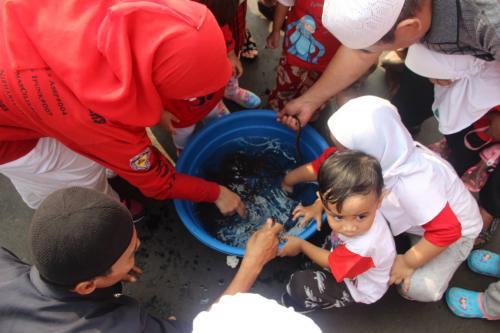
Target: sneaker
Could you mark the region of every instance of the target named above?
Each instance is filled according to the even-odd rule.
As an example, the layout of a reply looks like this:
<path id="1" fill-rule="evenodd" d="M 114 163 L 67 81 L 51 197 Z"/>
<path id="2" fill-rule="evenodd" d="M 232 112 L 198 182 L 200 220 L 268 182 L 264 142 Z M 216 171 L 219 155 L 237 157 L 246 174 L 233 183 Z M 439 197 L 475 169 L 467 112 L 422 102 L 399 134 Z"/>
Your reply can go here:
<path id="1" fill-rule="evenodd" d="M 130 198 L 131 199 L 124 199 L 122 200 L 122 204 L 124 204 L 129 211 L 132 217 L 133 223 L 137 223 L 141 221 L 145 218 L 145 212 L 146 214 L 145 206 L 141 203 L 135 200 Z"/>
<path id="2" fill-rule="evenodd" d="M 460 288 L 453 287 L 448 290 L 445 297 L 446 303 L 451 311 L 456 315 L 463 318 L 478 318 L 489 319 L 484 312 L 482 308 L 482 299 L 483 293 L 473 291 Z"/>
<path id="3" fill-rule="evenodd" d="M 475 272 L 480 274 L 497 278 L 500 278 L 500 255 L 488 250 L 473 250 L 467 260 L 468 265 L 471 270 Z"/>

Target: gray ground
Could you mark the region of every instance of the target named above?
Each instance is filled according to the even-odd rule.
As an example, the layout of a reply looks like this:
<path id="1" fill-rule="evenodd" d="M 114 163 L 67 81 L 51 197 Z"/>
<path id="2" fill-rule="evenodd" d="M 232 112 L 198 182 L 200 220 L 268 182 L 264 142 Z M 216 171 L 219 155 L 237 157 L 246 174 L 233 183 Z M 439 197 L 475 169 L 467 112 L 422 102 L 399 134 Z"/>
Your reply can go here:
<path id="1" fill-rule="evenodd" d="M 198 242 L 185 228 L 175 213 L 171 203 L 156 205 L 157 214 L 147 223 L 138 225 L 139 234 L 142 240 L 142 248 L 138 254 L 138 264 L 144 268 L 145 273 L 140 282 L 127 287 L 129 294 L 137 298 L 153 313 L 159 316 L 175 315 L 180 319 L 189 320 L 215 300 L 228 284 L 236 271 L 226 266 L 226 256 L 216 252 Z M 499 332 L 499 323 L 481 320 L 466 320 L 454 317 L 442 301 L 426 304 L 408 301 L 400 297 L 392 287 L 379 303 L 369 306 L 357 305 L 344 309 L 337 309 L 307 314 L 326 332 Z M 7 179 L 0 177 L 0 214 L 3 220 L 0 225 L 0 245 L 7 247 L 26 260 L 30 260 L 27 248 L 27 231 L 33 211 L 26 206 Z M 245 73 L 240 84 L 256 92 L 265 99 L 267 90 L 273 87 L 275 78 L 274 71 L 280 51 L 263 49 L 268 29 L 268 22 L 256 13 L 256 0 L 249 0 L 248 26 L 256 37 L 260 52 L 258 59 L 245 65 Z M 254 291 L 270 298 L 278 298 L 283 291 L 284 283 L 291 272 L 297 268 L 298 260 L 293 259 L 277 259 L 269 264 L 255 285 Z M 450 285 L 479 290 L 485 289 L 493 280 L 473 273 L 462 264 Z M 365 88 L 367 92 L 384 95 L 383 72 L 378 69 L 371 77 Z M 433 142 L 438 136 L 434 121 L 427 121 L 419 138 L 424 143 Z M 495 238 L 487 248 L 500 252 L 500 233 Z M 169 151 L 171 146 L 167 136 L 155 131 Z"/>

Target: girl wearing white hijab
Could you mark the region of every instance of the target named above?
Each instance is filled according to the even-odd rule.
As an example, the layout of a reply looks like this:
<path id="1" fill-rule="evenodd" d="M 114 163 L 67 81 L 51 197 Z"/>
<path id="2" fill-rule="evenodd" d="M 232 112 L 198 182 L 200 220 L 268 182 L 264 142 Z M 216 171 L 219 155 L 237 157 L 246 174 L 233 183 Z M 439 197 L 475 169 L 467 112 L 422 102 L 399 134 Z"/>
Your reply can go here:
<path id="1" fill-rule="evenodd" d="M 380 210 L 390 225 L 393 235 L 398 235 L 405 232 L 421 236 L 420 240 L 404 254 L 397 256 L 393 265 L 389 283 L 402 284 L 401 292 L 404 297 L 420 301 L 438 301 L 446 290 L 452 276 L 461 263 L 466 259 L 482 226 L 482 222 L 477 203 L 458 177 L 452 167 L 443 159 L 413 140 L 402 123 L 396 108 L 389 101 L 373 96 L 364 96 L 350 101 L 333 114 L 327 123 L 338 150 L 347 149 L 360 150 L 377 158 L 381 164 L 385 183 L 388 191 Z"/>
<path id="2" fill-rule="evenodd" d="M 500 188 L 499 177 L 494 173 L 488 178 L 487 168 L 494 168 L 500 158 L 500 144 L 494 145 L 487 145 L 492 142 L 499 142 L 500 138 L 497 133 L 500 129 L 500 61 L 486 61 L 470 55 L 458 55 L 443 54 L 429 49 L 421 44 L 414 44 L 409 48 L 405 62 L 406 66 L 414 72 L 422 76 L 435 79 L 450 80 L 451 84 L 447 86 L 434 85 L 434 102 L 431 108 L 439 124 L 439 131 L 444 134 L 451 154 L 447 159 L 452 165 L 460 176 L 464 173 L 470 178 L 474 170 L 483 170 L 483 179 L 488 179 L 486 184 L 482 183 L 476 177 L 476 182 L 469 182 L 469 190 L 476 192 L 481 190 L 480 197 L 481 213 L 484 223 L 484 229 L 477 241 L 478 245 L 486 242 L 492 237 L 500 218 L 500 203 L 491 197 L 486 195 L 490 188 Z M 481 158 L 483 162 L 477 165 Z M 489 146 L 481 150 L 485 145 Z"/>

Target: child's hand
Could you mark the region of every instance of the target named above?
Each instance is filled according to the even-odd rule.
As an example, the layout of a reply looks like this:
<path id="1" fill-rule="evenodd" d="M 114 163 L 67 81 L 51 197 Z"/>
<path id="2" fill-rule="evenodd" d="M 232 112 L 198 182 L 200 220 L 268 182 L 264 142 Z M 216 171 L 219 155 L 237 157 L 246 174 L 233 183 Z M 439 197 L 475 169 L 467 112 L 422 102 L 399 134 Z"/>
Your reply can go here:
<path id="1" fill-rule="evenodd" d="M 173 124 L 174 122 L 177 123 L 179 122 L 179 119 L 169 112 L 165 110 L 161 112 L 160 125 L 160 126 L 169 132 L 173 135 L 176 134 L 176 129 Z"/>
<path id="2" fill-rule="evenodd" d="M 233 75 L 237 76 L 236 77 L 236 78 L 240 78 L 243 73 L 243 67 L 241 62 L 239 59 L 239 58 L 234 51 L 235 50 L 231 50 L 228 54 L 228 58 L 231 64 L 233 71 Z"/>
<path id="3" fill-rule="evenodd" d="M 390 279 L 389 280 L 388 285 L 397 284 L 402 284 L 402 288 L 403 292 L 408 292 L 412 275 L 414 273 L 415 269 L 407 265 L 403 255 L 397 255 L 391 269 Z"/>
<path id="4" fill-rule="evenodd" d="M 319 198 L 312 205 L 304 207 L 300 204 L 294 209 L 293 214 L 293 220 L 295 221 L 302 216 L 303 220 L 299 224 L 299 226 L 304 227 L 313 219 L 316 221 L 316 227 L 318 231 L 320 231 L 322 222 L 323 206 Z"/>
<path id="5" fill-rule="evenodd" d="M 289 256 L 295 256 L 301 253 L 302 251 L 302 242 L 304 242 L 304 240 L 300 238 L 293 236 L 286 236 L 283 238 L 287 241 L 286 242 L 282 249 L 278 251 L 278 256 L 282 257 Z"/>
<path id="6" fill-rule="evenodd" d="M 279 41 L 280 33 L 279 31 L 273 32 L 275 31 L 271 32 L 267 38 L 267 47 L 273 49 L 277 48 L 279 45 Z"/>
<path id="7" fill-rule="evenodd" d="M 285 193 L 289 195 L 293 193 L 293 185 L 289 185 L 291 184 L 287 181 L 287 176 L 285 176 L 281 184 L 282 189 Z"/>

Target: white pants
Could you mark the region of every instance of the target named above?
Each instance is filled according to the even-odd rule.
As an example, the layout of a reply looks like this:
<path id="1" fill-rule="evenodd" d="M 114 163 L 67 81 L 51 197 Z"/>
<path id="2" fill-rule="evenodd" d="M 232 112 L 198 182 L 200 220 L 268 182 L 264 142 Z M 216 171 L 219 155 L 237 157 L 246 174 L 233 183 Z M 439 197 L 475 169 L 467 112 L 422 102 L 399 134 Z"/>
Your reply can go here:
<path id="1" fill-rule="evenodd" d="M 473 248 L 474 239 L 462 237 L 437 256 L 421 267 L 415 270 L 411 278 L 409 291 L 405 293 L 400 289 L 401 294 L 414 300 L 424 302 L 434 302 L 440 300 L 447 289 L 450 281 L 456 271 L 463 261 L 465 261 Z"/>
<path id="2" fill-rule="evenodd" d="M 117 194 L 108 183 L 106 175 L 106 169 L 102 166 L 91 160 L 74 152 L 56 140 L 51 138 L 42 138 L 38 142 L 34 149 L 24 156 L 16 160 L 0 165 L 0 172 L 10 179 L 26 204 L 31 208 L 36 209 L 47 196 L 58 189 L 74 186 L 90 188 L 100 191 L 119 201 L 119 198 Z"/>

